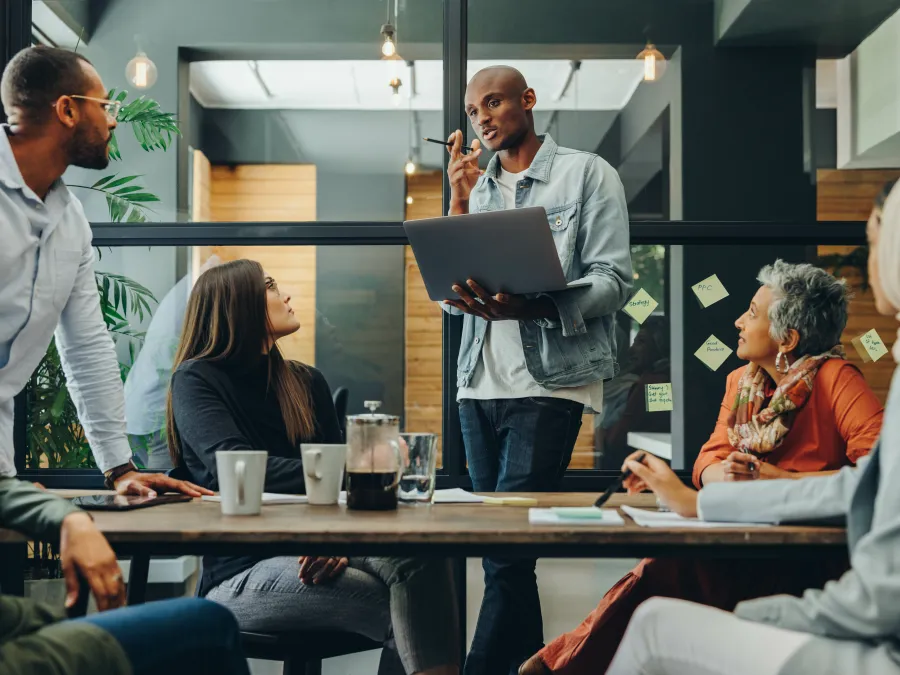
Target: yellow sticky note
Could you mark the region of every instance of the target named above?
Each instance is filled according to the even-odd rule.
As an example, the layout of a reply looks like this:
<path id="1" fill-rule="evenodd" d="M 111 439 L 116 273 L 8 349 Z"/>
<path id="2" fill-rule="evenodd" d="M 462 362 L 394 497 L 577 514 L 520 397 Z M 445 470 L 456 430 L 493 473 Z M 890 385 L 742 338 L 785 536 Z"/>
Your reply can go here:
<path id="1" fill-rule="evenodd" d="M 711 335 L 695 353 L 695 356 L 709 368 L 714 371 L 718 369 L 732 353 L 732 349 L 718 339 L 715 335 Z"/>
<path id="2" fill-rule="evenodd" d="M 715 274 L 692 286 L 693 291 L 700 301 L 704 309 L 730 295 L 724 286 Z"/>
<path id="3" fill-rule="evenodd" d="M 648 412 L 652 412 L 669 411 L 673 410 L 672 383 L 655 383 L 645 385 L 645 390 L 646 408 Z"/>
<path id="4" fill-rule="evenodd" d="M 641 324 L 649 317 L 658 305 L 658 304 L 643 288 L 638 291 L 624 307 L 623 310 L 628 314 L 636 321 Z"/>
<path id="5" fill-rule="evenodd" d="M 874 328 L 866 333 L 853 339 L 852 343 L 865 363 L 877 361 L 889 351 Z"/>

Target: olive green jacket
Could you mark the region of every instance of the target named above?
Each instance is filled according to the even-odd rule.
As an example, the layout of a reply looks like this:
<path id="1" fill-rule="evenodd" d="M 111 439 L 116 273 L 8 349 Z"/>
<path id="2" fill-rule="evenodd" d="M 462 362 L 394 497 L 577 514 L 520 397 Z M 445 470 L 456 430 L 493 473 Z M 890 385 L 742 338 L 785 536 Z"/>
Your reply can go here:
<path id="1" fill-rule="evenodd" d="M 0 675 L 131 675 L 131 666 L 120 644 L 108 633 L 90 623 L 66 621 L 64 611 L 25 599 L 0 595 Z M 0 478 L 0 527 L 17 530 L 36 540 L 57 543 L 63 518 L 78 509 L 66 500 L 39 490 L 29 483 L 12 478 Z"/>

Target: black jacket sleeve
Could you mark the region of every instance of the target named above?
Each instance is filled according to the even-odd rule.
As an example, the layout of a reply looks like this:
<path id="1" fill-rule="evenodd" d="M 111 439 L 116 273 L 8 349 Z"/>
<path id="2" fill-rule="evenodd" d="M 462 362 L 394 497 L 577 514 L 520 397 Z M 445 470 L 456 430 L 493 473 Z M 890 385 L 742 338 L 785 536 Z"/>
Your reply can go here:
<path id="1" fill-rule="evenodd" d="M 194 479 L 213 490 L 218 490 L 217 467 L 215 453 L 219 450 L 246 450 L 255 449 L 240 430 L 216 383 L 210 380 L 199 367 L 178 368 L 171 381 L 173 412 L 178 433 L 185 452 L 193 452 L 205 467 L 211 480 L 195 475 Z M 305 490 L 301 459 L 268 456 L 264 490 L 271 492 L 303 494 Z"/>

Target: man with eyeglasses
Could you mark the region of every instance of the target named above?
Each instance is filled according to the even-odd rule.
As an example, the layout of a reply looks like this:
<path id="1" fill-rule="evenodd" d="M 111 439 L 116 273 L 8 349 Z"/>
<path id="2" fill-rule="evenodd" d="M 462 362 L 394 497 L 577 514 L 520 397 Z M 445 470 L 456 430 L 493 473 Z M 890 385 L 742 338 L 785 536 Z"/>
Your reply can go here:
<path id="1" fill-rule="evenodd" d="M 198 497 L 208 491 L 161 474 L 138 473 L 125 432 L 123 390 L 116 354 L 101 313 L 94 273 L 90 226 L 78 199 L 69 192 L 61 177 L 69 166 L 103 170 L 109 163 L 109 143 L 120 103 L 110 100 L 97 72 L 85 58 L 65 50 L 34 46 L 15 55 L 3 73 L 0 96 L 9 121 L 0 135 L 0 288 L 0 476 L 15 476 L 13 441 L 13 397 L 22 390 L 43 357 L 54 333 L 67 384 L 98 466 L 105 474 L 107 486 L 122 493 L 141 494 L 176 491 Z"/>
<path id="2" fill-rule="evenodd" d="M 86 675 L 96 673 L 147 675 L 155 672 L 250 674 L 241 651 L 238 625 L 230 612 L 204 599 L 181 599 L 118 610 L 125 602 L 125 585 L 115 554 L 89 516 L 69 502 L 14 477 L 13 398 L 23 388 L 46 351 L 54 332 L 68 387 L 96 459 L 110 487 L 125 495 L 177 491 L 197 497 L 210 491 L 158 474 L 141 474 L 135 469 L 125 432 L 123 392 L 116 355 L 101 314 L 94 275 L 90 225 L 78 200 L 70 193 L 60 177 L 70 165 L 100 170 L 108 165 L 108 146 L 119 104 L 108 100 L 98 73 L 85 58 L 65 50 L 37 47 L 20 51 L 7 66 L 0 82 L 0 97 L 10 122 L 0 132 L 0 525 L 56 545 L 67 587 L 66 608 L 73 608 L 80 592 L 79 577 L 85 581 L 102 613 L 68 622 L 63 611 L 28 600 L 0 595 L 0 671 Z"/>

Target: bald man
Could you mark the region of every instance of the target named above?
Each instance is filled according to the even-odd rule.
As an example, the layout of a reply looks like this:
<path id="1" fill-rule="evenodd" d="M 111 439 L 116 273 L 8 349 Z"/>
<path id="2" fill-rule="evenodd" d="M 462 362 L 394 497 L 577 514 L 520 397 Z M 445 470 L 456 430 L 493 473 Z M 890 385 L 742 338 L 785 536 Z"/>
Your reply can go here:
<path id="1" fill-rule="evenodd" d="M 447 299 L 441 307 L 453 314 L 465 314 L 457 377 L 459 413 L 469 469 L 475 491 L 558 491 L 575 445 L 585 407 L 601 412 L 603 381 L 617 375 L 614 313 L 624 306 L 630 294 L 633 275 L 630 258 L 627 208 L 623 187 L 615 170 L 596 154 L 559 147 L 549 135 L 536 135 L 532 111 L 538 98 L 519 71 L 508 67 L 493 67 L 478 72 L 467 85 L 464 108 L 478 139 L 472 142 L 473 152 L 464 155 L 462 131 L 452 133 L 448 174 L 451 187 L 450 215 L 539 206 L 545 207 L 555 246 L 568 281 L 589 280 L 591 286 L 535 296 L 496 295 L 473 280 L 452 288 L 458 299 Z M 543 626 L 535 573 L 536 560 L 484 559 L 485 592 L 465 675 L 515 674 L 520 664 L 543 645 Z M 477 163 L 483 147 L 496 153 L 482 174 Z"/>

